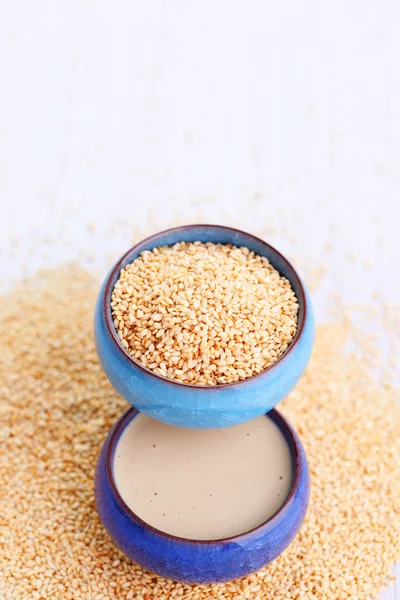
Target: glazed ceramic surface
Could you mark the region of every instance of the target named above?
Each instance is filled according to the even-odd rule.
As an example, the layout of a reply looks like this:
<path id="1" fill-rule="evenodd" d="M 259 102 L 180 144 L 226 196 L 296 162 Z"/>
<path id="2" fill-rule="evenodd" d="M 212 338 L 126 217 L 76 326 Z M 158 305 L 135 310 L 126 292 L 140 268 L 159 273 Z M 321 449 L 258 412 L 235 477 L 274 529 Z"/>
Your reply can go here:
<path id="1" fill-rule="evenodd" d="M 144 240 L 126 253 L 116 264 L 107 277 L 99 294 L 95 315 L 95 336 L 98 355 L 103 368 L 114 388 L 133 406 L 154 418 L 172 425 L 197 428 L 213 428 L 230 426 L 244 422 L 267 412 L 281 401 L 297 383 L 304 371 L 311 353 L 314 336 L 314 321 L 309 295 L 293 267 L 279 252 L 263 241 L 249 234 L 230 228 L 211 225 L 194 225 L 167 230 Z M 299 319 L 297 332 L 288 349 L 276 363 L 261 373 L 241 382 L 217 386 L 196 386 L 178 383 L 155 374 L 133 359 L 120 344 L 112 319 L 110 304 L 112 291 L 122 269 L 143 251 L 162 245 L 171 245 L 179 241 L 197 241 L 226 243 L 247 247 L 255 252 L 268 258 L 272 265 L 290 281 L 299 303 Z"/>
<path id="2" fill-rule="evenodd" d="M 104 525 L 115 542 L 125 554 L 145 568 L 163 577 L 181 581 L 200 584 L 221 582 L 236 579 L 254 572 L 275 559 L 292 541 L 304 519 L 308 505 L 310 484 L 307 462 L 303 447 L 297 435 L 284 418 L 274 409 L 268 415 L 281 430 L 290 448 L 293 464 L 293 476 L 291 488 L 287 499 L 280 509 L 268 521 L 249 532 L 227 539 L 212 541 L 203 541 L 187 540 L 166 534 L 145 523 L 130 510 L 118 493 L 113 476 L 113 465 L 114 453 L 119 439 L 124 429 L 138 413 L 134 408 L 124 414 L 111 431 L 102 448 L 96 469 L 95 486 L 96 503 L 99 515 Z"/>

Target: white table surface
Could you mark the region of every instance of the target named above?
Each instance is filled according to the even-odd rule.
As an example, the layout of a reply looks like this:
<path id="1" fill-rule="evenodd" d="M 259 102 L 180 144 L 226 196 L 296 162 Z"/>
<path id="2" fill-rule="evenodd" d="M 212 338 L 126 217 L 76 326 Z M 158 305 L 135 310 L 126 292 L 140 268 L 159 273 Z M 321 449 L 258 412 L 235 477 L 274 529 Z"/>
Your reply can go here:
<path id="1" fill-rule="evenodd" d="M 178 222 L 205 221 L 233 224 L 260 233 L 294 260 L 309 282 L 320 274 L 322 283 L 314 295 L 318 319 L 325 319 L 330 293 L 338 292 L 348 304 L 371 304 L 379 293 L 387 304 L 400 304 L 399 271 L 400 157 L 400 5 L 397 1 L 341 0 L 329 3 L 308 0 L 279 2 L 257 0 L 114 1 L 71 0 L 67 2 L 0 0 L 0 278 L 3 286 L 41 267 L 75 259 L 103 274 L 112 259 L 128 247 L 133 238 Z M 400 599 L 399 585 L 381 596 L 386 600 Z"/>

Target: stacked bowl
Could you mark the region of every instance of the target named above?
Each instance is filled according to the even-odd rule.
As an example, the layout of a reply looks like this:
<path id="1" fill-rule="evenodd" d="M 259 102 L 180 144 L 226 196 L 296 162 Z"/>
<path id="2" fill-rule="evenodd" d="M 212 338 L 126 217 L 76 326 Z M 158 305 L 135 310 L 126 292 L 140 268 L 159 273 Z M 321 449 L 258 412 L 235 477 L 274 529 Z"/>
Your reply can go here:
<path id="1" fill-rule="evenodd" d="M 244 576 L 261 568 L 276 558 L 292 541 L 305 517 L 308 503 L 310 483 L 306 455 L 297 434 L 286 420 L 274 407 L 289 394 L 304 372 L 311 354 L 314 336 L 314 321 L 309 295 L 296 271 L 284 256 L 264 241 L 250 234 L 231 228 L 213 225 L 190 225 L 164 231 L 146 239 L 127 251 L 109 272 L 100 291 L 95 312 L 95 336 L 97 351 L 102 366 L 114 389 L 134 407 L 127 411 L 112 428 L 102 448 L 96 469 L 95 490 L 97 508 L 101 519 L 111 536 L 124 553 L 150 571 L 167 578 L 198 584 L 223 582 Z M 257 254 L 266 257 L 272 266 L 289 281 L 299 304 L 297 330 L 287 350 L 269 367 L 260 373 L 237 382 L 212 386 L 192 385 L 163 377 L 136 360 L 123 346 L 114 325 L 111 304 L 112 292 L 122 270 L 144 251 L 181 242 L 198 242 L 196 241 L 245 247 Z M 264 415 L 272 420 L 282 433 L 290 452 L 292 468 L 291 484 L 287 497 L 275 514 L 253 529 L 232 537 L 214 540 L 196 540 L 179 537 L 162 531 L 143 521 L 123 500 L 116 485 L 113 465 L 117 445 L 125 429 L 140 412 L 174 427 L 209 429 L 232 427 Z"/>

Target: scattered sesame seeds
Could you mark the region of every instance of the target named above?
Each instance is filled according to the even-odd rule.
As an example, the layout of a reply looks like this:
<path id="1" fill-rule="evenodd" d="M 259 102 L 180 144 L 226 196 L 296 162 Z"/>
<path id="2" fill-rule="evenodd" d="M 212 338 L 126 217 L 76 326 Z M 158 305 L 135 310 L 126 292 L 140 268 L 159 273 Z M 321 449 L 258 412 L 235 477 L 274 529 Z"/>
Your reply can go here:
<path id="1" fill-rule="evenodd" d="M 298 303 L 289 281 L 278 273 L 266 259 L 244 247 L 210 243 L 189 243 L 181 242 L 171 246 L 165 246 L 146 251 L 122 270 L 112 293 L 111 306 L 114 323 L 121 345 L 140 363 L 161 376 L 191 385 L 212 385 L 232 383 L 258 374 L 273 364 L 287 349 L 295 334 L 297 326 Z"/>
<path id="2" fill-rule="evenodd" d="M 363 356 L 345 355 L 346 342 L 356 334 L 348 322 L 339 320 L 317 328 L 316 347 L 304 378 L 281 407 L 299 433 L 307 451 L 312 479 L 312 494 L 307 519 L 291 546 L 273 564 L 242 580 L 213 586 L 191 586 L 159 578 L 131 562 L 115 546 L 100 523 L 93 500 L 94 469 L 100 447 L 110 429 L 127 405 L 112 389 L 98 365 L 91 328 L 98 283 L 83 271 L 59 269 L 20 287 L 0 300 L 0 347 L 2 362 L 0 373 L 0 539 L 0 597 L 9 600 L 51 599 L 62 600 L 129 600 L 178 599 L 187 600 L 321 600 L 374 598 L 385 585 L 400 550 L 400 407 L 396 400 L 398 392 L 389 382 L 380 387 L 371 374 L 371 365 L 377 365 L 369 340 L 357 333 L 357 348 L 366 350 Z"/>

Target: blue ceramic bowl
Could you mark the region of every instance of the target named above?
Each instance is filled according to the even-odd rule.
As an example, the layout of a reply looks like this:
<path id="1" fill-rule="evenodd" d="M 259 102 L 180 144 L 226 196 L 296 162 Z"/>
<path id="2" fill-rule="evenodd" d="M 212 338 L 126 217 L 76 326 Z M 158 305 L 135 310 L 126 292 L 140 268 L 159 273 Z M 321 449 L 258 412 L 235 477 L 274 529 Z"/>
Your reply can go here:
<path id="1" fill-rule="evenodd" d="M 284 435 L 291 452 L 293 468 L 292 484 L 286 501 L 274 515 L 261 525 L 246 533 L 229 538 L 219 540 L 205 541 L 190 540 L 170 535 L 154 528 L 142 520 L 130 510 L 118 493 L 113 476 L 114 453 L 120 437 L 125 428 L 139 412 L 131 408 L 121 418 L 112 429 L 103 446 L 97 464 L 95 480 L 95 493 L 97 509 L 101 520 L 115 542 L 125 554 L 145 568 L 163 577 L 191 583 L 207 584 L 233 580 L 247 575 L 261 568 L 275 559 L 292 542 L 304 519 L 308 505 L 310 485 L 307 461 L 303 447 L 297 435 L 288 423 L 275 409 L 265 416 L 272 419 Z"/>
<path id="2" fill-rule="evenodd" d="M 214 428 L 232 426 L 262 415 L 277 405 L 294 387 L 305 370 L 311 353 L 314 336 L 314 323 L 311 303 L 307 292 L 294 268 L 279 252 L 257 237 L 235 229 L 213 225 L 191 225 L 168 230 L 157 234 L 141 242 L 128 251 L 115 265 L 107 276 L 99 294 L 95 315 L 95 338 L 98 355 L 102 366 L 113 387 L 131 404 L 141 411 L 156 419 L 172 425 L 196 428 Z M 112 291 L 122 269 L 142 252 L 163 245 L 172 245 L 179 241 L 193 242 L 197 240 L 244 246 L 268 258 L 272 265 L 290 281 L 299 303 L 298 326 L 294 339 L 284 354 L 270 367 L 261 373 L 240 382 L 215 386 L 199 386 L 180 383 L 165 378 L 146 368 L 129 355 L 121 345 L 113 323 L 110 305 Z"/>

